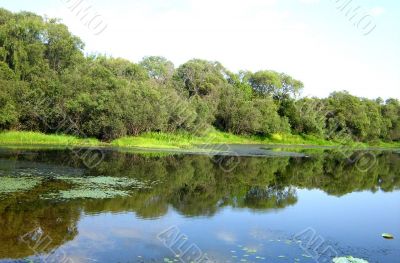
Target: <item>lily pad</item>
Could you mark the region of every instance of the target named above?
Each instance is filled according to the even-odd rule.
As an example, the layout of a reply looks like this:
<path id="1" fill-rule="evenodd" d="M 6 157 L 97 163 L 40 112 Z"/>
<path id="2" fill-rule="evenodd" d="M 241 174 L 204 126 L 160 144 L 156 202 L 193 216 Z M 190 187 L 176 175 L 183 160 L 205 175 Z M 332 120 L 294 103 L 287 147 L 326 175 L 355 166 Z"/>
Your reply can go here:
<path id="1" fill-rule="evenodd" d="M 383 238 L 388 239 L 394 239 L 394 236 L 391 234 L 387 233 L 383 233 L 382 236 Z"/>
<path id="2" fill-rule="evenodd" d="M 37 178 L 25 177 L 18 178 L 14 177 L 0 177 L 0 194 L 7 194 L 11 193 L 27 191 L 32 189 L 41 182 L 41 179 Z"/>
<path id="3" fill-rule="evenodd" d="M 333 263 L 368 263 L 368 261 L 361 259 L 355 258 L 351 256 L 347 256 L 345 257 L 337 257 L 333 259 Z"/>
<path id="4" fill-rule="evenodd" d="M 47 194 L 42 196 L 43 199 L 60 199 L 64 200 L 73 199 L 107 199 L 117 197 L 129 196 L 131 191 L 137 189 L 146 189 L 151 188 L 152 182 L 143 181 L 143 182 L 132 178 L 114 177 L 100 176 L 102 177 L 72 177 L 58 176 L 57 180 L 65 181 L 74 184 L 70 189 Z"/>
<path id="5" fill-rule="evenodd" d="M 52 195 L 57 198 L 66 199 L 103 199 L 112 198 L 120 196 L 127 196 L 129 195 L 127 191 L 116 190 L 114 189 L 110 190 L 98 189 L 73 189 L 71 190 L 65 191 L 61 191 L 56 195 Z"/>

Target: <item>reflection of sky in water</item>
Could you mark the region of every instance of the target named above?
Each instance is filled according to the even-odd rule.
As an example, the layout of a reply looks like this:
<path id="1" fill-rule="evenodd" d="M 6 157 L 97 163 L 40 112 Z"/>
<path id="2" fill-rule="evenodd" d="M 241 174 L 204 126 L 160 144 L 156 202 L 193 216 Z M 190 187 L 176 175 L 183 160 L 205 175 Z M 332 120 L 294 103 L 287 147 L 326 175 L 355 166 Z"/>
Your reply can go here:
<path id="1" fill-rule="evenodd" d="M 237 262 L 244 258 L 247 262 L 281 262 L 287 260 L 299 259 L 303 262 L 314 262 L 312 258 L 308 258 L 297 242 L 293 241 L 294 235 L 309 227 L 315 229 L 317 235 L 324 238 L 326 246 L 332 246 L 342 255 L 351 255 L 369 259 L 373 263 L 386 258 L 383 262 L 391 262 L 400 256 L 399 239 L 385 240 L 379 235 L 389 229 L 396 236 L 400 236 L 400 230 L 392 228 L 400 223 L 400 214 L 398 200 L 400 200 L 400 192 L 386 193 L 379 192 L 372 194 L 368 192 L 354 193 L 340 198 L 329 196 L 319 191 L 298 190 L 299 201 L 296 205 L 268 213 L 252 212 L 247 209 L 224 208 L 216 216 L 197 218 L 186 218 L 179 215 L 172 209 L 164 217 L 154 220 L 144 220 L 136 217 L 134 213 L 104 214 L 83 217 L 78 225 L 79 234 L 74 240 L 61 247 L 68 255 L 73 255 L 75 262 L 146 262 L 155 259 L 159 262 L 166 258 L 174 258 L 172 253 L 157 238 L 157 234 L 174 225 L 178 227 L 182 234 L 187 235 L 186 245 L 194 243 L 209 255 L 221 262 Z"/>

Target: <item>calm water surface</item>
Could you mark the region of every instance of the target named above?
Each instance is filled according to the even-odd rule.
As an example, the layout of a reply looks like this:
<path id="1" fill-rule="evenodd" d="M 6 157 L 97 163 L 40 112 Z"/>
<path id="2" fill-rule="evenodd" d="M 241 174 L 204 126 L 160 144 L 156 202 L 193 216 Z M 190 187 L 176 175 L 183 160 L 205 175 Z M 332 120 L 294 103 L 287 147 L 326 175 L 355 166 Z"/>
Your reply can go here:
<path id="1" fill-rule="evenodd" d="M 301 149 L 287 155 L 288 149 L 256 150 L 258 156 L 233 158 L 217 156 L 120 153 L 110 150 L 105 152 L 105 159 L 94 168 L 87 168 L 78 156 L 67 150 L 12 150 L 0 148 L 0 262 L 208 262 L 316 262 L 331 262 L 334 256 L 350 255 L 373 262 L 400 262 L 400 154 L 393 151 L 371 152 L 377 160 L 367 172 L 360 171 L 360 166 L 350 161 L 342 153 L 327 149 Z M 393 234 L 396 238 L 388 241 L 380 236 L 386 232 Z"/>

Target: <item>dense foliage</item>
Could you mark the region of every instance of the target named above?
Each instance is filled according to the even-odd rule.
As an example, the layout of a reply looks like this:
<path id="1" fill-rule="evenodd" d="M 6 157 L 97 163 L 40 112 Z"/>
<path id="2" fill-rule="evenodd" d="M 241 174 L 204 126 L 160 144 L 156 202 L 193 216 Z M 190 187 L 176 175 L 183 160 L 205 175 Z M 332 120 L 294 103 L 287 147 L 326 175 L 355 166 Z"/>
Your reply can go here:
<path id="1" fill-rule="evenodd" d="M 29 12 L 13 13 L 0 8 L 0 130 L 31 130 L 49 133 L 57 132 L 98 138 L 105 140 L 152 131 L 174 132 L 183 130 L 199 135 L 211 127 L 237 134 L 250 134 L 266 136 L 277 133 L 311 134 L 322 138 L 363 141 L 398 141 L 400 137 L 400 101 L 392 98 L 384 102 L 380 99 L 372 100 L 356 97 L 344 92 L 335 92 L 325 99 L 313 98 L 298 98 L 303 86 L 301 82 L 284 73 L 266 70 L 253 73 L 245 71 L 237 73 L 230 72 L 219 63 L 196 59 L 191 60 L 175 69 L 173 63 L 162 57 L 146 57 L 138 64 L 123 59 L 103 56 L 84 56 L 83 51 L 84 45 L 80 39 L 69 32 L 67 27 L 55 19 L 46 19 Z"/>

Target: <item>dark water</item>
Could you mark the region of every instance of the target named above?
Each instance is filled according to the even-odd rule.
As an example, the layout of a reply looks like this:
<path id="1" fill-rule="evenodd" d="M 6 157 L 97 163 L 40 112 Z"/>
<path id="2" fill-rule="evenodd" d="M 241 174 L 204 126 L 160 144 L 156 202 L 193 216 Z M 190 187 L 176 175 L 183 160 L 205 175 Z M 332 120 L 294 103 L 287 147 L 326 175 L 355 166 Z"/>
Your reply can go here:
<path id="1" fill-rule="evenodd" d="M 0 262 L 290 262 L 331 262 L 334 256 L 350 255 L 373 262 L 400 262 L 400 154 L 395 152 L 370 152 L 376 160 L 367 171 L 341 153 L 333 150 L 302 149 L 295 154 L 273 154 L 269 156 L 232 158 L 217 156 L 119 153 L 107 150 L 104 160 L 94 168 L 86 168 L 80 157 L 67 150 L 26 151 L 2 149 L 0 153 Z M 388 241 L 380 236 L 386 232 L 393 234 L 396 238 Z"/>

